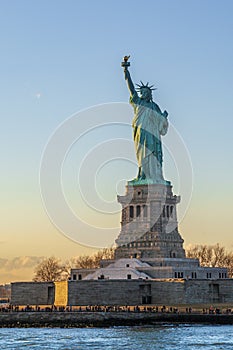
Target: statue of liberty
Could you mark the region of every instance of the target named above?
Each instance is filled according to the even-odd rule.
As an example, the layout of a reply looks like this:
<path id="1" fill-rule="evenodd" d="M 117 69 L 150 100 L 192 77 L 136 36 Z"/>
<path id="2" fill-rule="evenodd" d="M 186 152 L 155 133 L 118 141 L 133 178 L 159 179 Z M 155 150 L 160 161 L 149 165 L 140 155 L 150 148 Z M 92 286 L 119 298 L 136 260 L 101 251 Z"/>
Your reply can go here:
<path id="1" fill-rule="evenodd" d="M 169 182 L 164 180 L 162 172 L 162 162 L 163 158 L 162 151 L 161 135 L 166 135 L 168 128 L 167 111 L 162 112 L 157 104 L 152 99 L 153 86 L 149 86 L 149 83 L 145 84 L 141 83 L 140 85 L 136 84 L 139 88 L 135 89 L 128 68 L 130 64 L 128 61 L 129 56 L 125 56 L 122 65 L 124 68 L 125 79 L 127 83 L 130 93 L 130 103 L 133 107 L 134 111 L 134 117 L 132 122 L 134 143 L 135 145 L 136 155 L 138 163 L 138 174 L 136 178 L 128 183 L 134 185 L 141 184 L 168 184 Z M 140 94 L 140 97 L 137 92 L 137 90 Z"/>

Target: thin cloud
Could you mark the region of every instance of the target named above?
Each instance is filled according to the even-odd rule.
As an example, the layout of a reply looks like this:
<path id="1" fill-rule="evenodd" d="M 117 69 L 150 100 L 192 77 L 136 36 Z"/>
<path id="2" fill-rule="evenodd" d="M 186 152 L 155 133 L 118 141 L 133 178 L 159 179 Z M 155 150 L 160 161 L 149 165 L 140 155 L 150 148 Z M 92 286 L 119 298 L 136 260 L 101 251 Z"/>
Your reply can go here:
<path id="1" fill-rule="evenodd" d="M 0 258 L 0 269 L 7 269 L 8 271 L 20 269 L 25 268 L 32 268 L 34 267 L 44 259 L 44 257 L 32 256 L 22 256 L 20 257 L 16 257 L 12 259 L 4 259 Z"/>

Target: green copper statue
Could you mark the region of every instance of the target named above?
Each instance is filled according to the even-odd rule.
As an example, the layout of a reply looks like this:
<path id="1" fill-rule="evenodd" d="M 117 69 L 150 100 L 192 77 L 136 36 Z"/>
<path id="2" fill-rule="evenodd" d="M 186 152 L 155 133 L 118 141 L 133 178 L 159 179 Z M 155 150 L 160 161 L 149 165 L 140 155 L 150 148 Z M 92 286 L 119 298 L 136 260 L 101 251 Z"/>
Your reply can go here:
<path id="1" fill-rule="evenodd" d="M 133 130 L 133 135 L 135 146 L 137 160 L 139 169 L 137 178 L 128 183 L 133 185 L 142 184 L 168 184 L 168 182 L 164 180 L 162 172 L 162 150 L 161 135 L 165 135 L 167 133 L 168 125 L 167 117 L 168 115 L 167 111 L 161 112 L 159 107 L 152 99 L 152 94 L 153 86 L 149 86 L 149 83 L 144 85 L 141 81 L 141 85 L 135 84 L 139 87 L 135 90 L 128 68 L 131 64 L 128 62 L 129 56 L 125 56 L 121 65 L 124 69 L 125 78 L 130 92 L 130 103 L 133 107 L 134 111 L 134 116 L 132 124 Z M 136 90 L 140 91 L 140 97 L 138 94 Z"/>

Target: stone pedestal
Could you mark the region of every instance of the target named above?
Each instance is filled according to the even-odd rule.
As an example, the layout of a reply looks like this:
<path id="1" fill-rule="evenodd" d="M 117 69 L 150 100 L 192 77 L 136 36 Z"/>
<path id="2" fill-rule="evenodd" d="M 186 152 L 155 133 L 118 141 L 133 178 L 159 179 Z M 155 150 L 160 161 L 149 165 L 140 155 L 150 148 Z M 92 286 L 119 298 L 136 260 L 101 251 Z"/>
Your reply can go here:
<path id="1" fill-rule="evenodd" d="M 171 185 L 155 184 L 141 185 L 126 185 L 126 196 L 118 196 L 118 201 L 122 206 L 121 232 L 116 240 L 117 248 L 115 254 L 115 259 L 124 258 L 128 258 L 132 257 L 141 259 L 150 258 L 185 258 L 185 252 L 183 248 L 183 240 L 180 235 L 177 228 L 178 224 L 177 219 L 176 204 L 180 202 L 180 197 L 173 195 Z"/>

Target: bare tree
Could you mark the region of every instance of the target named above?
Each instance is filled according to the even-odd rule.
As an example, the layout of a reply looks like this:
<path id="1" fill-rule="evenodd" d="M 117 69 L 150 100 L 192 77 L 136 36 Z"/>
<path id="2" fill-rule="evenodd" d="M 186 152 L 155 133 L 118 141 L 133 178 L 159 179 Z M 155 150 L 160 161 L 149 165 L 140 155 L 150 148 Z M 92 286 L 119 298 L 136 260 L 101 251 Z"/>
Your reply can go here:
<path id="1" fill-rule="evenodd" d="M 45 259 L 35 267 L 35 275 L 33 279 L 33 281 L 39 282 L 46 281 L 57 281 L 66 280 L 68 277 L 68 272 L 65 266 L 60 261 L 60 260 L 54 257 L 50 257 Z"/>
<path id="2" fill-rule="evenodd" d="M 233 277 L 233 253 L 231 252 L 227 252 L 226 249 L 218 244 L 214 245 L 209 245 L 211 246 L 203 245 L 199 245 L 191 246 L 190 248 L 186 249 L 186 254 L 188 258 L 194 258 L 199 259 L 200 263 L 201 266 L 214 267 L 224 267 L 228 268 L 229 277 Z"/>
<path id="3" fill-rule="evenodd" d="M 72 263 L 73 267 L 78 268 L 96 268 L 100 267 L 100 261 L 104 259 L 113 259 L 114 257 L 114 253 L 115 249 L 112 247 L 110 248 L 105 248 L 90 256 L 84 255 L 85 256 L 80 256 L 72 259 Z"/>
<path id="4" fill-rule="evenodd" d="M 229 268 L 228 269 L 228 274 L 230 278 L 233 278 L 233 253 L 231 252 L 227 254 L 225 258 L 225 265 L 224 263 L 225 267 Z"/>
<path id="5" fill-rule="evenodd" d="M 36 266 L 35 271 L 35 275 L 33 281 L 39 282 L 46 281 L 56 281 L 67 280 L 70 274 L 70 270 L 72 267 L 79 268 L 96 268 L 100 267 L 100 261 L 104 259 L 114 259 L 114 248 L 105 248 L 100 250 L 96 253 L 90 256 L 86 255 L 73 258 L 63 263 L 58 259 L 54 257 L 44 259 L 41 263 Z"/>

